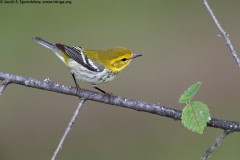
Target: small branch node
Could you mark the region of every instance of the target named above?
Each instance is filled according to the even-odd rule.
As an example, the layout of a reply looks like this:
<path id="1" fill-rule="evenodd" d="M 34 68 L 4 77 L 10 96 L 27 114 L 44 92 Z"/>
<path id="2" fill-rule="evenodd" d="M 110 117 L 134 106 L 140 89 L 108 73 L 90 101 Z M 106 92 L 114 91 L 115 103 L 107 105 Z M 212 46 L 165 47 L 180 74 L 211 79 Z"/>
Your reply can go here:
<path id="1" fill-rule="evenodd" d="M 52 82 L 52 80 L 48 77 L 47 77 L 42 81 L 47 82 Z"/>

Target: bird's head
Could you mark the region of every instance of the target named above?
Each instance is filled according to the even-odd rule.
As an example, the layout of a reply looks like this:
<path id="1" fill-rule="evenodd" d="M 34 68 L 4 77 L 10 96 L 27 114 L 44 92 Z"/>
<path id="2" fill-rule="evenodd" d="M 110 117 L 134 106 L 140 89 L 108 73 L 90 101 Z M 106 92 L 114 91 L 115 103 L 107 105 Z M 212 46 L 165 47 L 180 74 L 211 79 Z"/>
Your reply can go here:
<path id="1" fill-rule="evenodd" d="M 117 47 L 119 48 L 115 48 L 104 51 L 104 62 L 107 68 L 113 72 L 119 72 L 129 65 L 132 59 L 137 58 L 135 57 L 143 56 L 139 54 L 134 54 L 129 50 L 125 48 L 123 48 Z"/>

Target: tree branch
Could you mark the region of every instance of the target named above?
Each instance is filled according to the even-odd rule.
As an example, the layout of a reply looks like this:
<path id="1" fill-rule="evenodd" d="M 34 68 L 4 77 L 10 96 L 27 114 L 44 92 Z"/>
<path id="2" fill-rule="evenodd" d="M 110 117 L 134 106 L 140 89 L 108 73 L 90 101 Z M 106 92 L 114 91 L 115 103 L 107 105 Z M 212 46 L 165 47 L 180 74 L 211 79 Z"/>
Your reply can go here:
<path id="1" fill-rule="evenodd" d="M 41 81 L 33 78 L 27 77 L 6 73 L 0 72 L 0 80 L 7 80 L 10 82 L 8 83 L 13 83 L 29 87 L 60 93 L 80 97 L 86 100 L 90 100 L 94 101 L 113 105 L 131 109 L 150 113 L 162 116 L 171 118 L 175 120 L 181 120 L 181 116 L 182 112 L 179 110 L 174 109 L 160 104 L 159 103 L 153 104 L 148 103 L 140 100 L 129 99 L 117 96 L 108 95 L 100 93 L 82 89 L 80 94 L 78 93 L 76 88 L 71 86 L 67 86 L 62 84 L 58 84 L 48 80 L 49 79 Z M 211 118 L 207 125 L 210 127 L 219 128 L 225 130 L 229 130 L 233 132 L 236 131 L 240 131 L 240 123 L 235 121 L 221 120 L 222 119 Z"/>
<path id="2" fill-rule="evenodd" d="M 233 46 L 228 34 L 225 31 L 221 26 L 214 13 L 209 5 L 207 0 L 203 0 L 203 2 L 209 13 L 211 17 L 215 23 L 221 34 L 224 39 L 226 44 L 230 50 L 232 54 L 232 55 L 234 58 L 239 67 L 240 67 L 240 59 L 238 58 L 236 50 L 234 48 L 234 46 Z"/>

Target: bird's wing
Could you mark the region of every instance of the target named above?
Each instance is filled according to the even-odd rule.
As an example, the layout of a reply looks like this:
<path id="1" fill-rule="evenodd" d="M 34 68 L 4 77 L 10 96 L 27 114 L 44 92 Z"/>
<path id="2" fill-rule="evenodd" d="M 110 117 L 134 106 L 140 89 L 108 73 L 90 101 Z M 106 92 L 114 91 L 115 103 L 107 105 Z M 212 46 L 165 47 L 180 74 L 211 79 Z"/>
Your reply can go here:
<path id="1" fill-rule="evenodd" d="M 71 58 L 77 62 L 81 65 L 92 71 L 96 72 L 100 72 L 104 70 L 104 67 L 96 62 L 90 59 L 86 56 L 84 55 L 83 50 L 81 47 L 75 46 L 72 47 L 61 44 L 56 44 L 56 46 L 57 48 L 65 53 Z"/>

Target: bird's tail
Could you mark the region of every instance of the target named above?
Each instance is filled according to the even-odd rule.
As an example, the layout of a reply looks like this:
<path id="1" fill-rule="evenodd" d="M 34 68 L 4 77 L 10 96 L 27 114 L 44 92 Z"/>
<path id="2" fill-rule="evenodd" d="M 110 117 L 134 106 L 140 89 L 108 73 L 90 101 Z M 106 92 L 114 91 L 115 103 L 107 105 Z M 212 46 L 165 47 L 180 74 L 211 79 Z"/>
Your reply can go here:
<path id="1" fill-rule="evenodd" d="M 33 37 L 32 39 L 36 42 L 42 45 L 47 48 L 51 49 L 57 56 L 59 58 L 65 63 L 66 63 L 66 61 L 64 57 L 66 57 L 65 53 L 60 51 L 58 47 L 54 44 L 51 43 L 47 41 L 42 39 L 43 38 L 37 37 Z"/>

